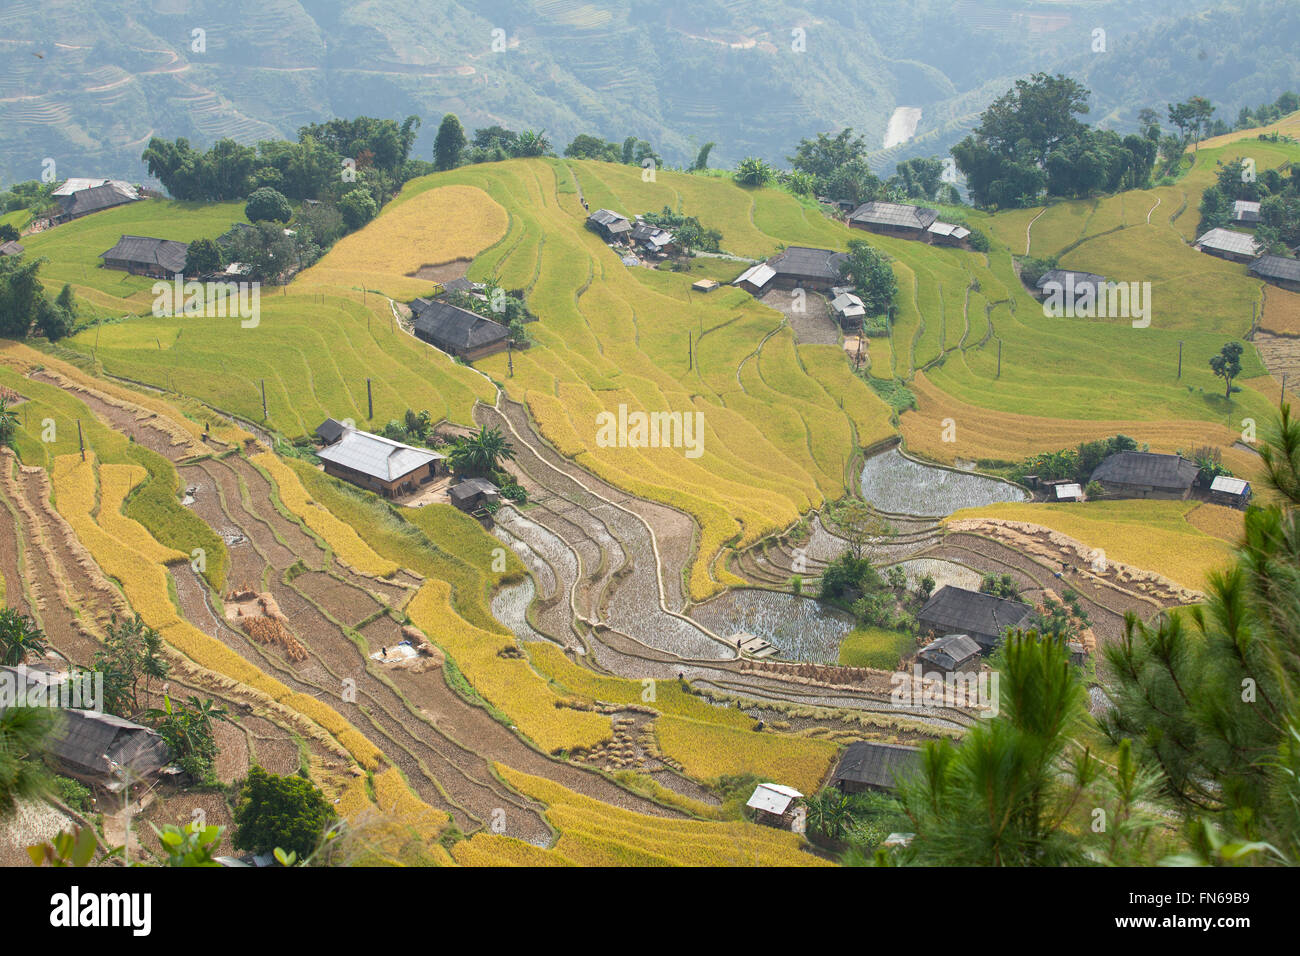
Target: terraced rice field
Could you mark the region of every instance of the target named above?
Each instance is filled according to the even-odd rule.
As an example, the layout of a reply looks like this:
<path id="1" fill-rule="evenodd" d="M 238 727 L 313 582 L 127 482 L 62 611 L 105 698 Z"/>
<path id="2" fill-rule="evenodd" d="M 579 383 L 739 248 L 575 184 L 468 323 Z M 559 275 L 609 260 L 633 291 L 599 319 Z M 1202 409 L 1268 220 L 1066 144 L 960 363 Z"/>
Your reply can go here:
<path id="1" fill-rule="evenodd" d="M 964 508 L 970 508 L 1001 501 L 1026 501 L 1029 495 L 1022 488 L 1005 481 L 980 475 L 930 465 L 908 458 L 895 448 L 869 457 L 864 464 L 860 479 L 862 497 L 874 508 L 885 513 L 931 517 L 942 517 Z"/>

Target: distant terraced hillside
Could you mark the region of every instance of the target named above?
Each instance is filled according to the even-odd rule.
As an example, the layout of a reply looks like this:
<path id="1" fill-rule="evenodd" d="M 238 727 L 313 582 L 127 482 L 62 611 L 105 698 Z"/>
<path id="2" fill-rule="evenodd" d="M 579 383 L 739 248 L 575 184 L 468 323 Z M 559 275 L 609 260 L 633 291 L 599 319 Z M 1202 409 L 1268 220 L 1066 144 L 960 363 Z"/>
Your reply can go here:
<path id="1" fill-rule="evenodd" d="M 1239 49 L 1272 50 L 1295 24 L 1245 16 L 1207 22 L 1199 16 L 1165 22 L 1160 17 L 1184 12 L 1174 0 L 1125 5 L 1113 0 L 1044 3 L 1016 0 L 947 3 L 901 0 L 812 8 L 783 0 L 736 2 L 535 0 L 518 4 L 415 0 L 347 5 L 317 0 L 218 3 L 214 0 L 11 0 L 0 12 L 0 182 L 39 177 L 43 159 L 54 158 L 58 174 L 145 177 L 140 155 L 150 136 L 187 137 L 200 146 L 226 136 L 245 142 L 292 134 L 304 123 L 364 113 L 425 120 L 415 154 L 428 159 L 438 117 L 455 110 L 470 128 L 494 124 L 545 130 L 559 150 L 580 131 L 620 140 L 630 133 L 650 139 L 670 164 L 686 164 L 704 141 L 715 141 L 714 164 L 730 165 L 749 153 L 782 162 L 800 137 L 850 124 L 881 148 L 890 118 L 900 106 L 922 110 L 915 138 L 873 157 L 883 170 L 907 155 L 944 153 L 1013 78 L 1039 68 L 1083 73 L 1099 92 L 1096 114 L 1122 126 L 1166 94 L 1134 81 L 1134 57 L 1160 56 L 1160 81 L 1181 96 L 1201 92 L 1230 114 L 1300 84 L 1294 59 L 1282 55 L 1264 81 L 1241 77 Z M 1208 29 L 1216 38 L 1212 56 L 1204 61 L 1178 51 L 1182 36 L 1199 37 Z M 1092 29 L 1106 27 L 1115 61 L 1090 54 Z"/>

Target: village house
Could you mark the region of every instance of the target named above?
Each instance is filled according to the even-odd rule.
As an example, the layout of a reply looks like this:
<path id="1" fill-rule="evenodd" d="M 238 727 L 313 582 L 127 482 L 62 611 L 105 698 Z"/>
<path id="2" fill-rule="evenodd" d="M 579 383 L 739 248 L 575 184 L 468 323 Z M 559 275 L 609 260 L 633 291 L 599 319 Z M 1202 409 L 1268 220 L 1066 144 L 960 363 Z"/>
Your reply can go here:
<path id="1" fill-rule="evenodd" d="M 707 278 L 695 281 L 691 287 L 693 291 L 704 293 L 708 293 L 713 291 L 719 287 L 719 281 Z"/>
<path id="2" fill-rule="evenodd" d="M 892 791 L 896 789 L 898 779 L 914 771 L 919 766 L 919 750 L 913 747 L 868 741 L 857 741 L 847 747 L 832 777 L 832 785 L 845 793 L 852 794 L 867 791 Z"/>
<path id="3" fill-rule="evenodd" d="M 949 585 L 938 590 L 917 614 L 917 622 L 921 632 L 939 635 L 964 634 L 972 638 L 986 656 L 995 649 L 1007 631 L 1021 627 L 1034 610 L 1026 603 Z"/>
<path id="4" fill-rule="evenodd" d="M 938 639 L 919 651 L 917 657 L 927 671 L 933 670 L 943 674 L 979 671 L 981 646 L 966 633 L 953 633 Z"/>
<path id="5" fill-rule="evenodd" d="M 60 210 L 49 219 L 55 225 L 76 219 L 91 213 L 137 201 L 141 198 L 136 188 L 122 181 L 107 180 L 69 179 L 51 194 L 59 204 Z"/>
<path id="6" fill-rule="evenodd" d="M 1108 496 L 1123 498 L 1169 499 L 1188 499 L 1200 469 L 1194 461 L 1175 455 L 1130 451 L 1122 451 L 1109 456 L 1100 463 L 1091 475 L 1091 481 L 1100 484 Z"/>
<path id="7" fill-rule="evenodd" d="M 501 499 L 500 489 L 494 484 L 486 479 L 476 477 L 462 480 L 449 489 L 449 498 L 451 503 L 462 511 L 473 512 L 482 508 L 488 504 L 499 504 Z"/>
<path id="8" fill-rule="evenodd" d="M 508 349 L 509 330 L 502 324 L 442 301 L 418 298 L 411 303 L 414 334 L 422 340 L 449 354 L 471 361 Z"/>
<path id="9" fill-rule="evenodd" d="M 911 205 L 877 201 L 863 203 L 849 215 L 848 222 L 850 227 L 863 229 L 881 234 L 916 240 L 926 240 L 929 227 L 936 221 L 938 215 L 935 210 Z"/>
<path id="10" fill-rule="evenodd" d="M 831 302 L 832 311 L 836 319 L 843 328 L 860 328 L 866 315 L 865 307 L 860 297 L 851 292 L 840 291 Z"/>
<path id="11" fill-rule="evenodd" d="M 185 271 L 188 249 L 187 243 L 157 238 L 123 235 L 114 247 L 100 254 L 104 268 L 125 271 L 132 274 L 159 277 L 183 275 Z"/>
<path id="12" fill-rule="evenodd" d="M 633 230 L 632 224 L 626 217 L 607 209 L 601 209 L 590 214 L 586 219 L 587 226 L 600 235 L 608 242 L 621 243 L 627 242 Z"/>
<path id="13" fill-rule="evenodd" d="M 651 255 L 660 256 L 665 255 L 675 247 L 675 237 L 671 232 L 638 218 L 630 234 L 631 240 Z"/>
<path id="14" fill-rule="evenodd" d="M 22 254 L 25 248 L 19 242 L 10 240 L 0 244 L 0 256 L 17 256 Z"/>
<path id="15" fill-rule="evenodd" d="M 754 810 L 757 822 L 786 829 L 790 828 L 793 822 L 797 802 L 803 798 L 803 794 L 791 787 L 772 783 L 760 783 L 747 802 L 746 806 Z"/>
<path id="16" fill-rule="evenodd" d="M 345 429 L 340 439 L 316 451 L 326 473 L 389 498 L 415 491 L 421 485 L 433 480 L 446 467 L 439 464 L 445 461 L 445 456 L 437 452 L 408 445 L 374 434 L 352 429 Z"/>
<path id="17" fill-rule="evenodd" d="M 1244 510 L 1249 503 L 1252 493 L 1251 485 L 1247 480 L 1225 475 L 1219 475 L 1214 478 L 1210 486 L 1209 500 L 1213 503 Z"/>
<path id="18" fill-rule="evenodd" d="M 1236 225 L 1258 225 L 1261 220 L 1261 202 L 1239 200 L 1234 202 L 1231 222 Z"/>
<path id="19" fill-rule="evenodd" d="M 1198 251 L 1234 262 L 1245 263 L 1250 262 L 1259 255 L 1259 245 L 1256 239 L 1248 234 L 1221 228 L 1216 228 L 1207 232 L 1195 241 L 1194 246 Z"/>
<path id="20" fill-rule="evenodd" d="M 1080 295 L 1092 295 L 1094 303 L 1105 297 L 1107 280 L 1101 275 L 1079 271 L 1055 269 L 1045 272 L 1039 279 L 1034 290 L 1034 295 L 1042 300 L 1058 289 L 1062 295 L 1074 297 L 1074 302 L 1078 304 Z"/>
<path id="21" fill-rule="evenodd" d="M 65 706 L 52 708 L 57 721 L 45 740 L 46 753 L 60 773 L 93 787 L 113 792 L 154 775 L 170 764 L 171 754 L 168 745 L 155 730 L 108 713 Z M 42 668 L 19 665 L 0 667 L 6 685 L 15 690 L 22 687 L 24 694 L 49 693 L 68 676 Z M 0 712 L 8 705 L 0 695 Z M 46 700 L 58 700 L 56 690 Z"/>
<path id="22" fill-rule="evenodd" d="M 1274 255 L 1265 255 L 1254 261 L 1247 269 L 1250 274 L 1290 291 L 1300 292 L 1300 260 Z"/>
<path id="23" fill-rule="evenodd" d="M 842 267 L 848 260 L 847 254 L 825 249 L 792 246 L 768 260 L 747 270 L 734 283 L 757 296 L 770 289 L 791 290 L 801 288 L 809 291 L 828 292 L 843 281 Z"/>
<path id="24" fill-rule="evenodd" d="M 926 238 L 931 244 L 955 247 L 967 247 L 971 230 L 961 225 L 937 220 L 930 224 L 926 231 Z"/>

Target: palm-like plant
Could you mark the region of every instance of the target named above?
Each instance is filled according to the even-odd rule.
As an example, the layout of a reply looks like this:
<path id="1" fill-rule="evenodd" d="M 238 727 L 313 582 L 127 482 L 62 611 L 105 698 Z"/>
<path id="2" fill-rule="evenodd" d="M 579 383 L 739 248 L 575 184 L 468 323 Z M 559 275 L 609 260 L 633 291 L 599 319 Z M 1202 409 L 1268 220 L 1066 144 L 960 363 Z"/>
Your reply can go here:
<path id="1" fill-rule="evenodd" d="M 0 609 L 0 662 L 7 666 L 16 666 L 23 663 L 29 657 L 43 657 L 47 649 L 45 636 L 32 619 L 12 608 Z"/>
<path id="2" fill-rule="evenodd" d="M 451 462 L 457 473 L 473 476 L 489 475 L 496 472 L 501 462 L 515 460 L 515 452 L 512 445 L 498 427 L 482 427 L 478 433 L 464 439 L 452 449 L 450 456 Z"/>
<path id="3" fill-rule="evenodd" d="M 545 135 L 545 131 L 536 132 L 530 129 L 520 133 L 513 144 L 513 151 L 515 155 L 522 157 L 536 157 L 546 155 L 551 149 L 551 144 Z"/>
<path id="4" fill-rule="evenodd" d="M 735 181 L 744 186 L 759 187 L 767 184 L 773 179 L 774 173 L 772 167 L 759 157 L 745 157 L 737 166 L 734 175 Z"/>
<path id="5" fill-rule="evenodd" d="M 12 440 L 18 426 L 18 418 L 9 406 L 9 401 L 7 397 L 0 395 L 0 445 L 8 445 Z"/>

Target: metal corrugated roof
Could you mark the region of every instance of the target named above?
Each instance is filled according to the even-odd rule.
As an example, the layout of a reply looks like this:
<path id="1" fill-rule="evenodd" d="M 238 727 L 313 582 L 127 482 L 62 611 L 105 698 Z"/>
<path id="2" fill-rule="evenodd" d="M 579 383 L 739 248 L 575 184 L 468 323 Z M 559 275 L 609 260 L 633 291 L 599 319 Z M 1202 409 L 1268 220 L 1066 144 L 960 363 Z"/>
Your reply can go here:
<path id="1" fill-rule="evenodd" d="M 749 268 L 738 277 L 733 284 L 739 284 L 746 281 L 761 289 L 776 276 L 775 270 L 765 263 L 759 263 Z"/>
<path id="2" fill-rule="evenodd" d="M 1246 492 L 1250 485 L 1245 479 L 1223 475 L 1215 477 L 1211 484 L 1211 491 L 1221 492 L 1233 495 L 1240 495 Z"/>
<path id="3" fill-rule="evenodd" d="M 1257 201 L 1234 201 L 1233 220 L 1243 222 L 1259 222 L 1261 217 L 1261 204 Z"/>
<path id="4" fill-rule="evenodd" d="M 1248 234 L 1221 228 L 1216 228 L 1209 231 L 1197 239 L 1195 244 L 1198 248 L 1205 247 L 1231 253 L 1245 255 L 1257 255 L 1259 245 L 1255 238 Z"/>
<path id="5" fill-rule="evenodd" d="M 826 249 L 797 246 L 792 246 L 768 260 L 768 264 L 777 274 L 801 277 L 819 278 L 834 282 L 843 278 L 842 265 L 848 260 L 847 254 Z"/>
<path id="6" fill-rule="evenodd" d="M 937 218 L 937 211 L 913 205 L 873 201 L 860 206 L 849 216 L 850 222 L 861 222 L 887 226 L 926 230 Z"/>
<path id="7" fill-rule="evenodd" d="M 783 815 L 794 800 L 802 798 L 803 794 L 792 788 L 781 785 L 769 783 L 764 783 L 757 786 L 747 803 L 748 807 L 779 815 Z"/>
<path id="8" fill-rule="evenodd" d="M 338 442 L 317 452 L 319 458 L 387 482 L 395 481 L 431 461 L 444 459 L 445 455 L 425 449 L 420 449 L 367 432 L 348 430 Z"/>

